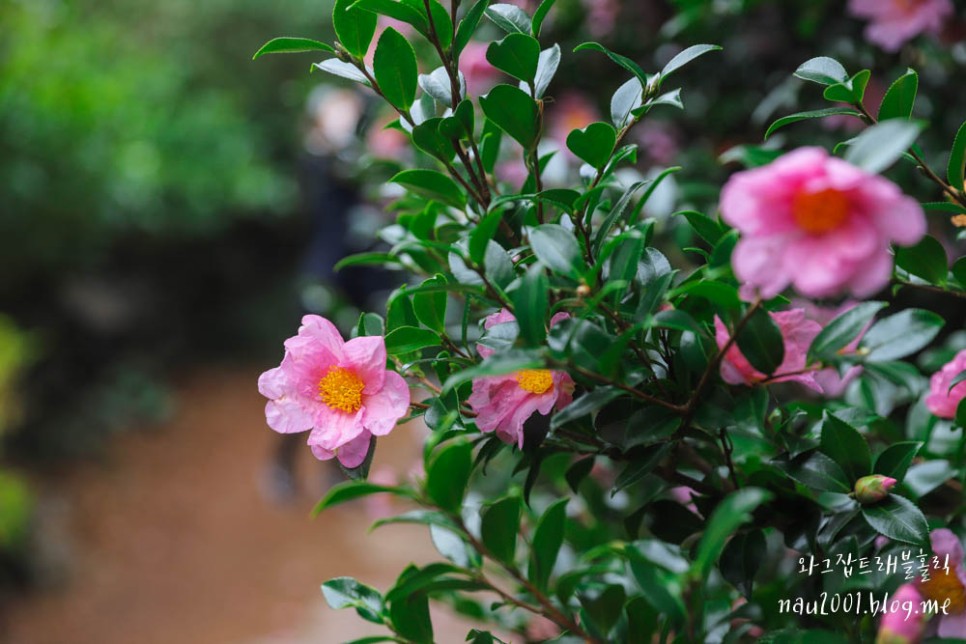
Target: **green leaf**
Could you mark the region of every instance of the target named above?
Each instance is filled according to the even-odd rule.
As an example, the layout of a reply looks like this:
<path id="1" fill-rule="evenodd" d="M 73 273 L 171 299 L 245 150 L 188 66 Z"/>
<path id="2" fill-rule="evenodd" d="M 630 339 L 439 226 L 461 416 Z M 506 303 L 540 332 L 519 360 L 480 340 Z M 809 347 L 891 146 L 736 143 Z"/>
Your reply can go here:
<path id="1" fill-rule="evenodd" d="M 461 384 L 483 376 L 502 375 L 526 369 L 536 369 L 545 368 L 545 361 L 538 352 L 531 350 L 511 350 L 494 354 L 475 367 L 464 369 L 453 374 L 444 382 L 443 393 L 450 391 Z"/>
<path id="2" fill-rule="evenodd" d="M 530 549 L 530 561 L 528 571 L 528 579 L 541 590 L 546 590 L 550 576 L 563 543 L 566 515 L 567 497 L 558 500 L 548 507 L 539 520 L 535 529 Z"/>
<path id="3" fill-rule="evenodd" d="M 482 262 L 486 251 L 487 246 L 494 236 L 503 217 L 504 211 L 502 209 L 489 212 L 470 232 L 469 249 L 469 254 L 472 261 L 478 264 Z"/>
<path id="4" fill-rule="evenodd" d="M 966 121 L 960 127 L 955 137 L 951 151 L 947 169 L 947 177 L 950 184 L 955 188 L 962 191 L 966 191 L 966 164 Z"/>
<path id="5" fill-rule="evenodd" d="M 481 536 L 482 542 L 489 552 L 496 560 L 510 565 L 514 565 L 517 537 L 519 532 L 522 504 L 519 496 L 514 495 L 505 497 L 482 509 Z"/>
<path id="6" fill-rule="evenodd" d="M 452 105 L 452 89 L 449 75 L 445 67 L 438 67 L 429 74 L 420 74 L 418 77 L 418 85 L 423 91 L 434 99 L 441 105 L 448 108 Z M 460 88 L 465 94 L 465 86 Z M 433 121 L 437 119 L 427 119 L 427 121 Z M 419 125 L 425 125 L 425 122 Z"/>
<path id="7" fill-rule="evenodd" d="M 442 136 L 439 132 L 439 126 L 442 121 L 442 118 L 430 118 L 413 127 L 412 134 L 413 143 L 421 150 L 445 163 L 451 161 L 455 154 L 455 150 L 450 140 Z"/>
<path id="8" fill-rule="evenodd" d="M 443 446 L 427 467 L 426 491 L 430 499 L 443 510 L 457 512 L 460 508 L 472 468 L 472 446 L 469 442 L 454 441 Z"/>
<path id="9" fill-rule="evenodd" d="M 764 135 L 764 139 L 767 139 L 777 130 L 793 123 L 811 119 L 822 118 L 829 116 L 836 115 L 860 116 L 860 112 L 848 107 L 831 107 L 822 109 L 800 112 L 780 118 L 771 124 Z"/>
<path id="10" fill-rule="evenodd" d="M 700 212 L 687 210 L 673 213 L 685 217 L 697 235 L 703 239 L 712 246 L 716 244 L 725 233 L 725 229 L 723 225 L 717 221 Z"/>
<path id="11" fill-rule="evenodd" d="M 886 169 L 902 156 L 915 141 L 922 128 L 921 124 L 902 120 L 896 119 L 882 122 L 868 128 L 856 137 L 844 156 L 845 160 L 871 173 L 878 173 Z"/>
<path id="12" fill-rule="evenodd" d="M 572 232 L 556 224 L 546 224 L 530 229 L 529 234 L 531 248 L 536 257 L 555 273 L 573 277 L 579 275 L 581 267 L 580 256 L 580 247 Z"/>
<path id="13" fill-rule="evenodd" d="M 752 519 L 751 513 L 759 506 L 771 498 L 773 494 L 763 489 L 748 487 L 731 493 L 716 507 L 709 520 L 708 526 L 700 540 L 692 569 L 701 579 L 706 579 L 712 568 L 720 556 L 727 540 L 740 526 Z"/>
<path id="14" fill-rule="evenodd" d="M 561 51 L 559 45 L 555 44 L 551 47 L 540 52 L 534 84 L 535 88 L 535 98 L 540 98 L 543 96 L 556 73 L 561 59 Z M 545 2 L 551 2 L 554 0 L 545 0 Z"/>
<path id="15" fill-rule="evenodd" d="M 914 458 L 924 443 L 913 441 L 894 443 L 879 454 L 872 469 L 873 473 L 891 477 L 901 481 L 905 476 Z"/>
<path id="16" fill-rule="evenodd" d="M 499 27 L 508 33 L 513 33 L 530 34 L 532 26 L 531 20 L 527 14 L 521 9 L 513 4 L 491 4 L 485 11 L 486 16 Z"/>
<path id="17" fill-rule="evenodd" d="M 423 281 L 422 287 L 439 287 L 441 290 L 427 291 L 416 291 L 413 296 L 413 304 L 416 317 L 422 324 L 437 333 L 442 333 L 445 327 L 447 295 L 444 289 L 448 284 L 443 276 L 439 275 Z"/>
<path id="18" fill-rule="evenodd" d="M 880 122 L 895 118 L 909 120 L 911 117 L 918 89 L 918 75 L 913 69 L 908 69 L 906 73 L 901 76 L 891 84 L 882 100 L 877 117 Z"/>
<path id="19" fill-rule="evenodd" d="M 536 103 L 527 93 L 514 86 L 500 84 L 496 86 L 486 95 L 479 99 L 481 107 L 487 118 L 523 146 L 528 151 L 535 145 L 538 135 L 538 113 Z"/>
<path id="20" fill-rule="evenodd" d="M 867 85 L 871 77 L 871 70 L 865 69 L 857 73 L 849 79 L 841 83 L 829 86 L 824 90 L 823 95 L 826 100 L 843 102 L 853 105 L 860 104 L 863 100 Z"/>
<path id="21" fill-rule="evenodd" d="M 662 80 L 674 72 L 700 56 L 713 51 L 718 51 L 722 49 L 720 46 L 707 44 L 692 45 L 676 55 L 665 65 L 660 74 Z"/>
<path id="22" fill-rule="evenodd" d="M 948 261 L 944 247 L 936 238 L 927 235 L 918 243 L 912 247 L 896 249 L 896 265 L 911 274 L 922 278 L 934 285 L 943 285 L 946 281 L 948 270 Z"/>
<path id="23" fill-rule="evenodd" d="M 357 82 L 366 86 L 371 86 L 368 80 L 363 73 L 352 64 L 333 58 L 318 63 L 314 63 L 313 67 L 330 74 L 343 78 Z"/>
<path id="24" fill-rule="evenodd" d="M 423 593 L 410 593 L 390 603 L 389 612 L 395 631 L 407 640 L 419 644 L 430 644 L 434 641 L 432 621 L 430 617 L 427 594 Z"/>
<path id="25" fill-rule="evenodd" d="M 736 343 L 742 354 L 755 369 L 767 375 L 773 374 L 783 362 L 785 355 L 784 341 L 781 331 L 768 312 L 762 308 L 758 308 L 748 319 L 736 338 Z"/>
<path id="26" fill-rule="evenodd" d="M 611 51 L 599 43 L 593 42 L 587 42 L 577 46 L 574 50 L 574 52 L 582 51 L 586 50 L 595 51 L 605 54 L 609 59 L 626 70 L 632 73 L 638 79 L 642 86 L 647 86 L 649 80 L 647 75 L 639 65 L 632 60 L 626 57 Z"/>
<path id="27" fill-rule="evenodd" d="M 614 626 L 621 614 L 626 598 L 626 593 L 622 585 L 611 584 L 598 593 L 581 592 L 578 597 L 583 609 L 582 613 L 598 632 L 606 636 Z"/>
<path id="28" fill-rule="evenodd" d="M 863 506 L 861 511 L 864 519 L 874 530 L 890 539 L 923 547 L 928 547 L 929 541 L 929 533 L 927 521 L 919 508 L 909 500 L 901 496 L 892 494 L 884 500 L 874 505 Z"/>
<path id="29" fill-rule="evenodd" d="M 337 484 L 331 488 L 313 509 L 312 515 L 316 516 L 324 510 L 349 501 L 376 493 L 388 493 L 403 497 L 412 498 L 414 494 L 409 490 L 398 487 L 378 485 L 362 480 L 353 480 Z"/>
<path id="30" fill-rule="evenodd" d="M 321 589 L 325 599 L 330 607 L 337 610 L 349 607 L 355 608 L 360 617 L 376 624 L 383 624 L 383 601 L 381 593 L 377 590 L 359 582 L 351 577 L 340 577 L 323 582 Z"/>
<path id="31" fill-rule="evenodd" d="M 879 321 L 865 334 L 859 348 L 865 355 L 866 362 L 887 362 L 900 359 L 916 352 L 928 345 L 936 336 L 944 323 L 943 318 L 932 312 L 919 309 L 908 309 Z"/>
<path id="32" fill-rule="evenodd" d="M 546 337 L 546 319 L 549 302 L 549 283 L 543 266 L 538 263 L 530 267 L 526 274 L 521 279 L 520 286 L 512 294 L 512 300 L 521 337 L 527 346 L 542 346 Z"/>
<path id="33" fill-rule="evenodd" d="M 532 24 L 532 34 L 535 38 L 539 37 L 542 25 L 544 20 L 555 3 L 556 0 L 543 0 L 534 13 Z"/>
<path id="34" fill-rule="evenodd" d="M 268 54 L 278 54 L 301 53 L 311 51 L 322 51 L 330 53 L 335 53 L 334 48 L 327 44 L 313 39 L 297 37 L 278 37 L 269 41 L 258 50 L 253 56 L 253 60 Z"/>
<path id="35" fill-rule="evenodd" d="M 801 79 L 810 81 L 825 85 L 831 85 L 842 82 L 848 79 L 848 74 L 843 66 L 837 60 L 827 57 L 816 57 L 805 62 L 797 69 L 794 75 Z"/>
<path id="36" fill-rule="evenodd" d="M 614 387 L 605 386 L 596 388 L 580 396 L 559 412 L 554 414 L 551 419 L 551 428 L 556 429 L 572 421 L 595 412 L 624 393 L 620 390 Z"/>
<path id="37" fill-rule="evenodd" d="M 617 132 L 609 123 L 597 122 L 589 125 L 582 130 L 578 129 L 571 131 L 566 140 L 567 147 L 578 157 L 599 171 L 606 165 L 614 151 L 617 140 Z"/>
<path id="38" fill-rule="evenodd" d="M 617 128 L 623 128 L 628 122 L 634 110 L 642 106 L 643 102 L 643 88 L 639 78 L 632 78 L 623 84 L 612 96 L 610 107 L 612 121 Z"/>
<path id="39" fill-rule="evenodd" d="M 418 70 L 415 52 L 408 40 L 392 27 L 387 27 L 383 32 L 377 44 L 373 60 L 374 74 L 379 87 L 387 101 L 399 110 L 406 111 L 414 104 L 418 79 Z"/>
<path id="40" fill-rule="evenodd" d="M 840 466 L 834 461 L 821 452 L 816 451 L 806 457 L 795 459 L 786 470 L 789 477 L 818 492 L 831 492 L 843 494 L 847 494 L 852 491 L 854 481 L 849 480 Z"/>
<path id="41" fill-rule="evenodd" d="M 840 351 L 856 339 L 862 331 L 866 328 L 877 313 L 887 305 L 883 302 L 864 302 L 840 314 L 824 327 L 812 342 L 808 352 L 810 363 L 816 359 L 828 359 L 833 357 Z"/>
<path id="42" fill-rule="evenodd" d="M 477 0 L 460 22 L 455 35 L 454 42 L 455 55 L 459 55 L 472 38 L 489 4 L 490 0 Z"/>
<path id="43" fill-rule="evenodd" d="M 365 56 L 376 30 L 377 18 L 375 14 L 353 6 L 356 0 L 336 0 L 333 9 L 333 24 L 338 40 L 346 50 L 356 58 L 360 59 Z"/>
<path id="44" fill-rule="evenodd" d="M 466 206 L 466 196 L 453 179 L 436 171 L 421 169 L 411 169 L 402 171 L 390 179 L 389 183 L 397 183 L 414 193 L 432 200 L 461 209 Z"/>
<path id="45" fill-rule="evenodd" d="M 541 51 L 538 41 L 529 35 L 521 33 L 511 33 L 499 41 L 492 42 L 486 52 L 486 58 L 493 67 L 527 83 L 533 82 L 536 74 Z"/>
<path id="46" fill-rule="evenodd" d="M 731 539 L 721 555 L 720 568 L 723 577 L 738 589 L 746 598 L 751 599 L 754 578 L 763 560 L 762 554 L 766 549 L 766 544 L 763 532 L 759 530 L 754 530 L 750 532 L 738 534 Z"/>
<path id="47" fill-rule="evenodd" d="M 868 445 L 862 435 L 855 428 L 833 415 L 826 413 L 822 424 L 820 444 L 820 450 L 834 460 L 842 469 L 851 483 L 871 473 L 871 455 Z"/>
<path id="48" fill-rule="evenodd" d="M 434 523 L 430 528 L 431 538 L 436 549 L 445 557 L 456 565 L 463 568 L 475 568 L 480 566 L 481 562 L 480 555 L 474 550 L 451 528 L 446 528 Z"/>
<path id="49" fill-rule="evenodd" d="M 403 355 L 439 345 L 440 341 L 438 332 L 411 326 L 401 326 L 388 333 L 385 339 L 387 353 L 391 356 Z"/>

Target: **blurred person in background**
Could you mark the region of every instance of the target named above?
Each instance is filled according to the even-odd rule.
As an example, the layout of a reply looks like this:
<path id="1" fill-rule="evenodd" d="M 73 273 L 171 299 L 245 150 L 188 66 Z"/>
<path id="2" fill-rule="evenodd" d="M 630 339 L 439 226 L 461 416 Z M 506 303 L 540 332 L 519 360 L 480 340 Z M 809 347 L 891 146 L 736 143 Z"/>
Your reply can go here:
<path id="1" fill-rule="evenodd" d="M 332 320 L 348 338 L 361 310 L 378 310 L 394 284 L 391 273 L 380 267 L 368 266 L 350 266 L 337 271 L 334 266 L 344 257 L 372 250 L 378 244 L 374 234 L 385 224 L 382 212 L 365 203 L 360 192 L 358 177 L 358 162 L 361 151 L 360 135 L 367 121 L 367 103 L 356 90 L 319 85 L 309 95 L 306 107 L 306 125 L 300 162 L 300 189 L 304 211 L 308 219 L 307 239 L 301 264 L 298 289 L 302 314 L 315 313 Z M 305 436 L 296 434 L 278 435 L 278 442 L 263 480 L 263 492 L 268 499 L 277 502 L 291 502 L 298 494 L 295 464 Z M 339 477 L 332 460 L 324 466 L 329 481 Z"/>

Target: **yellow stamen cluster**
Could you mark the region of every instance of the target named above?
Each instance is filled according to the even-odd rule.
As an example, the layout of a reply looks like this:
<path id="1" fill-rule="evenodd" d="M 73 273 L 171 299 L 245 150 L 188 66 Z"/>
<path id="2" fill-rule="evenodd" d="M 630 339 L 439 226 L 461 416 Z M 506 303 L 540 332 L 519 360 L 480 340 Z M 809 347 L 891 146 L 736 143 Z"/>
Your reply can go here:
<path id="1" fill-rule="evenodd" d="M 936 569 L 930 571 L 930 579 L 919 583 L 918 587 L 920 591 L 926 598 L 936 600 L 941 606 L 948 598 L 947 614 L 957 614 L 966 611 L 966 591 L 956 572 L 955 567 L 951 566 L 948 570 Z"/>
<path id="2" fill-rule="evenodd" d="M 811 234 L 822 234 L 837 229 L 845 222 L 848 217 L 850 205 L 848 197 L 843 192 L 833 189 L 827 189 L 816 192 L 804 192 L 797 195 L 794 199 L 792 205 L 792 214 L 799 227 Z"/>
<path id="3" fill-rule="evenodd" d="M 334 367 L 328 371 L 318 384 L 319 395 L 323 402 L 332 409 L 348 413 L 356 413 L 362 405 L 362 393 L 366 384 L 351 370 L 340 367 Z"/>
<path id="4" fill-rule="evenodd" d="M 553 385 L 553 380 L 551 370 L 539 369 L 541 370 L 524 370 L 517 373 L 516 378 L 521 389 L 536 394 L 542 394 L 549 390 Z"/>

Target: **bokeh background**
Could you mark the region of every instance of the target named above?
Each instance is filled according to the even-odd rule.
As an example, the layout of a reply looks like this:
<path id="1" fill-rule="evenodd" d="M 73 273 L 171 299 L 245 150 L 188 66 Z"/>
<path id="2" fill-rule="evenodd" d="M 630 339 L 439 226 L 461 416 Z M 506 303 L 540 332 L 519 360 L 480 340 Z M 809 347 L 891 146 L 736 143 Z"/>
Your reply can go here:
<path id="1" fill-rule="evenodd" d="M 316 310 L 349 326 L 357 307 L 378 307 L 379 292 L 399 281 L 393 275 L 335 275 L 330 266 L 343 253 L 370 247 L 372 231 L 391 220 L 383 181 L 405 160 L 404 141 L 380 128 L 391 120 L 359 94 L 321 90 L 322 73 L 308 74 L 313 55 L 250 58 L 262 43 L 275 35 L 303 35 L 331 42 L 330 0 L 0 0 L 0 641 L 31 643 L 90 642 L 334 642 L 370 633 L 363 622 L 325 608 L 317 585 L 329 577 L 348 574 L 384 587 L 408 561 L 428 561 L 433 549 L 422 529 L 393 526 L 367 535 L 366 526 L 387 508 L 359 503 L 310 521 L 308 510 L 339 474 L 284 445 L 265 427 L 255 379 L 281 357 L 280 341 L 293 333 L 303 312 Z M 931 123 L 921 143 L 927 159 L 942 168 L 952 135 L 966 115 L 966 26 L 962 2 L 940 30 L 889 54 L 863 40 L 863 22 L 850 16 L 841 0 L 559 0 L 543 40 L 560 42 L 566 57 L 550 92 L 548 137 L 555 138 L 608 114 L 608 98 L 626 78 L 601 55 L 567 53 L 584 40 L 597 40 L 654 70 L 689 43 L 723 44 L 724 52 L 680 73 L 686 112 L 657 112 L 636 131 L 640 174 L 683 165 L 651 215 L 661 217 L 680 204 L 712 210 L 721 181 L 767 127 L 779 115 L 824 105 L 817 87 L 790 78 L 797 65 L 816 54 L 836 56 L 852 71 L 871 67 L 870 103 L 909 65 L 920 71 L 918 115 Z M 385 477 L 410 476 L 422 428 L 407 425 L 380 451 L 374 471 Z M 793 127 L 770 141 L 775 148 L 841 141 L 858 123 L 839 118 Z M 910 169 L 894 175 L 924 202 L 938 198 Z M 471 91 L 498 80 L 477 49 Z M 931 231 L 953 246 L 957 231 L 940 216 Z M 481 40 L 500 37 L 493 25 L 483 24 Z M 957 328 L 962 326 L 962 310 L 945 310 Z"/>

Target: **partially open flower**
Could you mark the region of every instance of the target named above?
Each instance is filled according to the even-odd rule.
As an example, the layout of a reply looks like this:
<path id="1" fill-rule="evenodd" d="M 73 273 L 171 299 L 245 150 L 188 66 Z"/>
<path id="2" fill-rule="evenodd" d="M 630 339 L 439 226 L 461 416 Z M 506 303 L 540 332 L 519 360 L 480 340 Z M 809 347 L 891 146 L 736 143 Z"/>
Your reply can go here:
<path id="1" fill-rule="evenodd" d="M 359 337 L 345 342 L 333 323 L 317 315 L 305 315 L 297 335 L 285 341 L 285 354 L 280 366 L 263 373 L 258 380 L 259 392 L 268 398 L 266 417 L 269 426 L 279 433 L 292 433 L 311 430 L 308 442 L 314 455 L 322 461 L 337 457 L 345 467 L 358 467 L 365 458 L 372 437 L 388 434 L 408 411 L 410 404 L 410 393 L 404 378 L 386 368 L 386 349 L 383 337 Z"/>
<path id="2" fill-rule="evenodd" d="M 891 488 L 895 486 L 898 481 L 894 478 L 878 474 L 868 475 L 857 480 L 854 486 L 854 495 L 856 500 L 862 504 L 872 504 L 884 500 L 889 494 Z"/>
<path id="3" fill-rule="evenodd" d="M 876 639 L 876 644 L 918 644 L 922 639 L 925 629 L 924 621 L 926 616 L 917 611 L 911 614 L 902 610 L 888 611 L 882 617 Z M 902 584 L 892 596 L 890 603 L 899 606 L 908 605 L 917 607 L 921 605 L 922 597 L 914 584 Z"/>
<path id="4" fill-rule="evenodd" d="M 952 385 L 955 378 L 966 369 L 966 350 L 963 350 L 931 377 L 930 382 L 930 388 L 925 400 L 926 407 L 937 417 L 951 419 L 955 417 L 958 405 L 966 395 L 966 381 Z"/>
<path id="5" fill-rule="evenodd" d="M 892 275 L 893 259 L 889 244 L 911 245 L 918 242 L 926 232 L 925 216 L 919 203 L 906 195 L 892 182 L 829 155 L 823 148 L 808 147 L 795 150 L 766 166 L 736 173 L 723 188 L 720 207 L 723 219 L 742 234 L 731 257 L 734 271 L 739 280 L 758 289 L 764 298 L 774 297 L 790 285 L 807 297 L 823 298 L 849 293 L 861 298 L 869 296 L 886 286 Z"/>
<path id="6" fill-rule="evenodd" d="M 555 409 L 561 409 L 573 401 L 574 382 L 567 372 L 543 369 L 521 370 L 507 375 L 485 377 L 474 380 L 468 403 L 477 414 L 476 423 L 482 432 L 496 432 L 502 441 L 522 447 L 524 439 L 524 424 L 535 412 L 545 416 Z M 516 321 L 512 313 L 505 309 L 485 319 L 484 327 L 489 329 L 496 325 Z M 485 358 L 493 354 L 493 349 L 478 344 L 478 351 Z M 568 316 L 559 313 L 551 321 L 551 325 Z"/>

